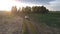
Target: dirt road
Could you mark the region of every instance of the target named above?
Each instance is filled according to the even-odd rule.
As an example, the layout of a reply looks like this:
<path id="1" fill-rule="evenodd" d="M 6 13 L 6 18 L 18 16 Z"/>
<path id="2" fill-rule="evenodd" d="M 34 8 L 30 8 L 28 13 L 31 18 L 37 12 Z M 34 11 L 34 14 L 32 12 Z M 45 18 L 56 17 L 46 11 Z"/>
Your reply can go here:
<path id="1" fill-rule="evenodd" d="M 36 23 L 36 22 L 31 20 L 29 21 L 30 20 L 25 20 L 26 25 L 28 29 L 27 28 L 28 34 L 60 34 L 60 29 L 56 28 L 54 28 L 50 27 L 45 24 L 41 23 L 40 25 L 40 23 Z"/>

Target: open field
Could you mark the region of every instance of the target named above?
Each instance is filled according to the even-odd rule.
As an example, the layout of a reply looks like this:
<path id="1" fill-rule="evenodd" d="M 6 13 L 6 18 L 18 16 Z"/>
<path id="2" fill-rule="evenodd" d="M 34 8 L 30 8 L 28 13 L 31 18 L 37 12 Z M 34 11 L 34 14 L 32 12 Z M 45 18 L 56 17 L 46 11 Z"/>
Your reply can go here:
<path id="1" fill-rule="evenodd" d="M 49 26 L 53 27 L 60 28 L 60 12 L 50 12 L 46 14 L 42 14 L 32 13 L 28 14 L 33 20 L 39 23 L 44 23 L 48 25 Z"/>
<path id="2" fill-rule="evenodd" d="M 60 27 L 59 27 L 60 25 L 59 25 L 60 23 L 59 22 L 60 22 L 59 20 L 60 17 L 59 15 L 60 15 L 60 13 L 59 12 L 50 12 L 48 14 L 29 13 L 29 14 L 25 14 L 28 15 L 30 17 L 30 21 L 29 20 L 24 20 L 25 26 L 27 26 L 25 27 L 26 29 L 25 29 L 25 33 L 23 32 L 24 34 L 27 34 L 28 31 L 28 34 L 60 34 Z M 59 18 L 58 17 L 59 17 Z M 59 22 L 58 21 L 59 21 Z"/>
<path id="3" fill-rule="evenodd" d="M 60 25 L 59 25 L 60 23 L 59 22 L 60 22 L 59 20 L 60 20 L 59 18 L 60 18 L 59 14 L 60 15 L 60 13 L 59 12 L 56 13 L 56 12 L 49 12 L 48 14 L 37 14 L 37 13 L 29 13 L 29 14 L 27 14 L 28 15 L 31 17 L 29 18 L 30 20 L 28 20 L 24 18 L 24 14 L 23 13 L 19 15 L 13 15 L 9 13 L 3 13 L 3 12 L 2 13 L 0 12 L 0 34 L 60 34 L 60 27 L 59 27 Z M 30 18 L 31 18 L 31 19 Z M 57 26 L 58 26 L 58 27 Z"/>

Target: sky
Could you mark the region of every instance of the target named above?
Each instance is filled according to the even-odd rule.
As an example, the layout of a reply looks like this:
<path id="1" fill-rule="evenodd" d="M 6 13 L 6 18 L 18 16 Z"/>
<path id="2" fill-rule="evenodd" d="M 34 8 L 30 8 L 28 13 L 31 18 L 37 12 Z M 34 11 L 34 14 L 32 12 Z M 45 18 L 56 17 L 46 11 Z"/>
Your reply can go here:
<path id="1" fill-rule="evenodd" d="M 21 7 L 25 6 L 23 7 L 28 6 L 37 6 L 35 5 L 39 6 L 43 6 L 42 5 L 46 7 L 48 9 L 52 11 L 60 11 L 60 0 L 0 0 L 0 10 L 11 10 L 12 5 L 13 6 L 17 6 L 17 8 Z"/>
<path id="2" fill-rule="evenodd" d="M 42 5 L 46 7 L 48 9 L 52 11 L 60 11 L 60 0 L 15 0 L 17 1 L 21 1 L 22 3 L 26 3 L 34 5 Z"/>

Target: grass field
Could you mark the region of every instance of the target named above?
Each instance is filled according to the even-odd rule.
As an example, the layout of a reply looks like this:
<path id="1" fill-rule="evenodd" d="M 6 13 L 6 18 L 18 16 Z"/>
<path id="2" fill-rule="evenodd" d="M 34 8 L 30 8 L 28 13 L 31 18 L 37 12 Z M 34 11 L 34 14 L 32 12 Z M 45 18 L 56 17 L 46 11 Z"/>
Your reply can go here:
<path id="1" fill-rule="evenodd" d="M 13 33 L 13 34 L 16 34 L 17 33 L 17 34 L 20 33 L 20 34 L 31 34 L 32 33 L 32 34 L 36 34 L 40 32 L 40 33 L 44 33 L 45 34 L 45 33 L 57 33 L 58 32 L 59 33 L 60 32 L 59 29 L 58 30 L 56 29 L 54 30 L 54 28 L 50 28 L 50 27 L 60 28 L 60 12 L 50 12 L 46 14 L 41 14 L 41 13 L 39 14 L 39 13 L 30 13 L 26 15 L 29 15 L 32 18 L 31 21 L 23 18 L 23 17 L 17 15 L 13 15 L 8 13 L 3 13 L 3 12 L 2 13 L 0 12 L 0 31 L 1 31 L 1 33 L 8 32 L 8 33 L 5 33 L 5 34 L 8 34 L 8 33 Z M 50 27 L 47 27 L 47 25 L 50 26 Z M 20 15 L 25 16 L 21 14 Z M 6 30 L 6 29 L 8 29 Z M 3 31 L 5 31 L 3 32 Z M 50 31 L 52 31 L 50 32 Z M 36 22 L 36 23 L 35 22 Z M 44 24 L 43 23 L 44 23 Z M 42 25 L 43 24 L 43 25 Z M 49 32 L 48 31 L 49 31 Z M 55 32 L 56 31 L 56 32 Z"/>
<path id="2" fill-rule="evenodd" d="M 44 23 L 48 25 L 49 26 L 53 27 L 60 28 L 60 12 L 50 12 L 46 14 L 44 14 L 32 13 L 27 14 L 35 21 L 39 23 Z"/>

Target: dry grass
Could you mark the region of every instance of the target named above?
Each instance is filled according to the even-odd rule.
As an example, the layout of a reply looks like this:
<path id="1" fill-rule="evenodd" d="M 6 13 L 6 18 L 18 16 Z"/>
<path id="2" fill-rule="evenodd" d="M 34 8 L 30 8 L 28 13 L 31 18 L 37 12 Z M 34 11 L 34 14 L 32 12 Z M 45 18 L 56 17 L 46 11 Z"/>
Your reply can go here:
<path id="1" fill-rule="evenodd" d="M 11 15 L 5 14 L 7 15 L 3 14 L 0 14 L 0 34 L 21 34 L 22 29 L 21 31 L 22 27 L 22 18 L 21 18 L 18 16 Z"/>

